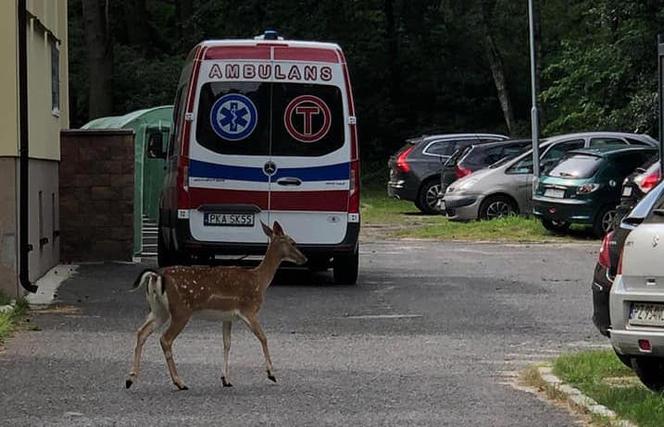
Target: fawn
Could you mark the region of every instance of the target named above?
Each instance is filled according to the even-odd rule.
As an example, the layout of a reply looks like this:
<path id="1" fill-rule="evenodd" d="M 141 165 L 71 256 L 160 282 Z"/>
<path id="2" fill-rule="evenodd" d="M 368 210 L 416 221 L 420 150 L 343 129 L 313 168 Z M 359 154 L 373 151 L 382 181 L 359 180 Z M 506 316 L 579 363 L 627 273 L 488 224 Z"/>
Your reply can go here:
<path id="1" fill-rule="evenodd" d="M 301 265 L 308 260 L 295 246 L 295 241 L 286 234 L 280 224 L 275 221 L 272 229 L 261 222 L 264 233 L 268 236 L 270 241 L 264 258 L 258 266 L 252 269 L 239 267 L 217 266 L 213 267 L 201 266 L 175 266 L 165 268 L 159 271 L 147 270 L 141 273 L 132 287 L 146 286 L 147 300 L 151 310 L 143 325 L 138 329 L 132 367 L 125 384 L 128 389 L 138 377 L 143 345 L 154 330 L 170 320 L 169 324 L 159 340 L 161 345 L 172 381 L 181 390 L 188 389 L 177 373 L 172 353 L 172 344 L 194 313 L 211 310 L 218 312 L 221 316 L 223 323 L 224 366 L 221 379 L 224 387 L 232 386 L 229 377 L 229 358 L 232 322 L 239 319 L 253 332 L 260 342 L 263 351 L 268 379 L 277 382 L 273 372 L 266 337 L 258 320 L 257 316 L 263 302 L 265 293 L 282 261 L 288 261 Z"/>

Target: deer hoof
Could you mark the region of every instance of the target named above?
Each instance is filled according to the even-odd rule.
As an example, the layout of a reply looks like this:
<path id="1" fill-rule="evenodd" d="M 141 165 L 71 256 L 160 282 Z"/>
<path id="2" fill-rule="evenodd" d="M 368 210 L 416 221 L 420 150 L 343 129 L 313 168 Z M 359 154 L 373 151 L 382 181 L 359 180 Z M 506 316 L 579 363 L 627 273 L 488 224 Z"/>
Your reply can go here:
<path id="1" fill-rule="evenodd" d="M 189 390 L 188 386 L 187 386 L 184 384 L 175 384 L 178 388 L 178 389 L 182 391 L 187 390 Z"/>
<path id="2" fill-rule="evenodd" d="M 269 373 L 268 375 L 268 379 L 276 383 L 277 382 L 276 378 L 273 374 Z"/>
<path id="3" fill-rule="evenodd" d="M 234 386 L 230 382 L 226 380 L 226 378 L 222 376 L 221 378 L 223 387 L 230 387 Z"/>
<path id="4" fill-rule="evenodd" d="M 133 380 L 129 379 L 127 379 L 125 384 L 126 388 L 127 389 L 128 389 L 132 386 L 133 382 Z"/>

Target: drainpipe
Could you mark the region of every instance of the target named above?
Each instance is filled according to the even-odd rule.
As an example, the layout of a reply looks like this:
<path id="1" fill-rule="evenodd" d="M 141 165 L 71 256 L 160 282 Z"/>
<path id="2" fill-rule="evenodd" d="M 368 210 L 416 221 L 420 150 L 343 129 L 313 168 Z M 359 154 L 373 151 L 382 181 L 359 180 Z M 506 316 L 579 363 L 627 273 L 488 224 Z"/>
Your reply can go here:
<path id="1" fill-rule="evenodd" d="M 20 119 L 19 140 L 19 270 L 19 282 L 29 292 L 35 293 L 38 287 L 29 282 L 28 255 L 32 248 L 28 241 L 28 197 L 29 193 L 28 184 L 29 149 L 28 128 L 28 93 L 27 52 L 27 21 L 26 0 L 18 0 L 18 63 L 19 85 L 19 115 Z"/>

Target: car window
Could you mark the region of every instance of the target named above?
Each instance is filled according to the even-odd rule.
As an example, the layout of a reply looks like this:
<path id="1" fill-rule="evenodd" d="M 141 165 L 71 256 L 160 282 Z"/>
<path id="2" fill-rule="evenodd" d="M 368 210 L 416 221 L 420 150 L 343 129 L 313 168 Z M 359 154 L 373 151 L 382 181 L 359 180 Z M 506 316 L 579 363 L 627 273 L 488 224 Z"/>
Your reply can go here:
<path id="1" fill-rule="evenodd" d="M 473 144 L 477 144 L 478 140 L 476 139 L 465 139 L 463 140 L 446 140 L 434 142 L 427 146 L 423 151 L 425 154 L 441 156 L 449 156 L 455 153 L 457 150 L 462 149 Z"/>
<path id="2" fill-rule="evenodd" d="M 615 145 L 625 145 L 627 144 L 625 140 L 617 138 L 601 137 L 596 138 L 592 138 L 590 141 L 590 148 L 596 148 Z"/>
<path id="3" fill-rule="evenodd" d="M 506 173 L 511 174 L 529 174 L 533 173 L 533 169 L 532 154 L 526 156 L 522 159 L 518 161 L 513 165 L 506 170 Z"/>
<path id="4" fill-rule="evenodd" d="M 545 173 L 556 165 L 563 156 L 568 152 L 572 150 L 583 148 L 586 142 L 582 139 L 572 140 L 559 143 L 552 146 L 541 156 L 541 160 L 540 162 L 543 173 Z"/>
<path id="5" fill-rule="evenodd" d="M 647 152 L 637 152 L 635 153 L 625 153 L 621 155 L 614 157 L 611 162 L 612 165 L 621 179 L 634 172 L 636 168 L 644 163 Z"/>
<path id="6" fill-rule="evenodd" d="M 272 129 L 271 154 L 275 156 L 303 156 L 307 157 L 320 156 L 333 152 L 342 147 L 345 143 L 344 126 L 345 126 L 341 91 L 338 87 L 330 85 L 293 83 L 273 83 L 272 102 Z"/>
<path id="7" fill-rule="evenodd" d="M 649 146 L 651 145 L 641 140 L 639 140 L 634 138 L 626 137 L 627 142 L 631 145 Z"/>
<path id="8" fill-rule="evenodd" d="M 641 219 L 646 218 L 651 211 L 656 206 L 660 206 L 664 204 L 664 181 L 662 181 L 654 188 L 643 197 L 626 217 L 627 218 Z"/>
<path id="9" fill-rule="evenodd" d="M 593 176 L 598 169 L 602 161 L 601 157 L 582 154 L 572 154 L 572 155 L 564 159 L 545 174 L 549 176 L 573 179 L 586 178 Z"/>

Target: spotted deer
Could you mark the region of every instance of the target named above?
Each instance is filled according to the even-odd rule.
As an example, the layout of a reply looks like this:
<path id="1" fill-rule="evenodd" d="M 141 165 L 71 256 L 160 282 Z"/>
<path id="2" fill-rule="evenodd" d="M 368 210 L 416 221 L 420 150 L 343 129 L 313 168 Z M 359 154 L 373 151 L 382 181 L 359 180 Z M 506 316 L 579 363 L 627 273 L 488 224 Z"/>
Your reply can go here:
<path id="1" fill-rule="evenodd" d="M 280 224 L 275 221 L 272 229 L 261 222 L 264 233 L 268 236 L 270 241 L 264 258 L 258 266 L 252 269 L 232 266 L 177 266 L 164 268 L 160 271 L 148 270 L 141 273 L 134 284 L 134 289 L 146 285 L 147 299 L 150 309 L 146 320 L 137 332 L 132 368 L 125 383 L 128 389 L 138 377 L 143 346 L 147 338 L 159 327 L 169 321 L 168 326 L 160 338 L 160 342 L 172 381 L 181 390 L 188 389 L 177 372 L 172 353 L 172 344 L 194 314 L 206 311 L 214 311 L 223 322 L 223 335 L 224 365 L 221 379 L 224 387 L 232 386 L 229 375 L 229 358 L 232 322 L 239 319 L 251 330 L 260 342 L 264 356 L 268 379 L 276 383 L 268 348 L 267 339 L 258 320 L 258 314 L 264 300 L 264 295 L 282 261 L 288 261 L 301 265 L 308 260 L 295 246 L 295 241 L 286 234 Z"/>

